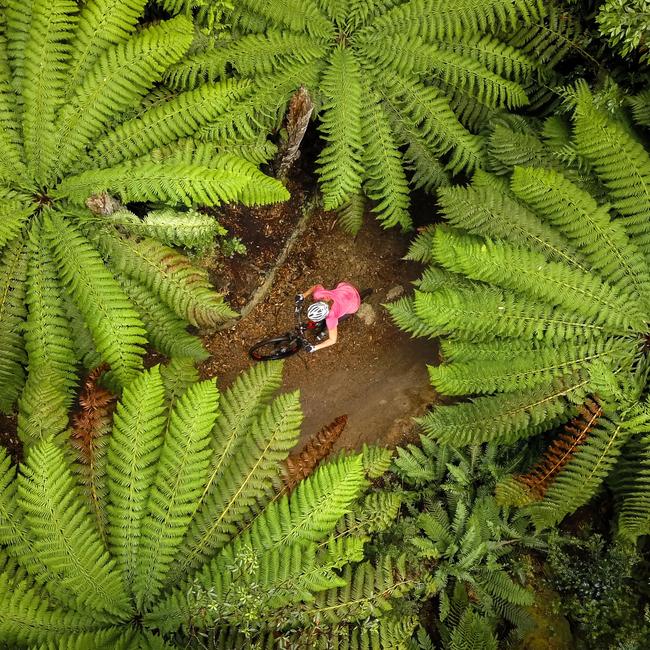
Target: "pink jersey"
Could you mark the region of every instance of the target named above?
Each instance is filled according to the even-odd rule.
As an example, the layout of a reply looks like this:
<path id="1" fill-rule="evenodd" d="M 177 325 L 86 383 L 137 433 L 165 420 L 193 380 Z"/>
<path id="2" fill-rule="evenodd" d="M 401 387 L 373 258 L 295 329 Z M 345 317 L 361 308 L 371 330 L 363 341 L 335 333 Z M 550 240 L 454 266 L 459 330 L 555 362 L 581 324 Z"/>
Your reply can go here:
<path id="1" fill-rule="evenodd" d="M 339 319 L 346 314 L 354 314 L 359 308 L 361 302 L 359 293 L 355 287 L 350 284 L 345 282 L 341 282 L 332 290 L 327 290 L 321 285 L 317 285 L 313 293 L 313 297 L 317 300 L 329 300 L 333 301 L 328 315 L 326 319 L 326 324 L 328 329 L 333 329 L 337 327 Z"/>

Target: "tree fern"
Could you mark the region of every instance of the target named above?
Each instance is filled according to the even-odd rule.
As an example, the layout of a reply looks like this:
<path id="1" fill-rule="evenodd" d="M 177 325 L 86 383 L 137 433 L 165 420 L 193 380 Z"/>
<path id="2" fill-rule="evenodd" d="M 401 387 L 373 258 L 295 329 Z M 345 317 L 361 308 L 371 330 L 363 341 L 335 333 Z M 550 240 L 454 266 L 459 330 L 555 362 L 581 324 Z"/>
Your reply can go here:
<path id="1" fill-rule="evenodd" d="M 214 233 L 205 220 L 190 217 L 182 224 L 137 220 L 139 244 L 158 257 L 158 263 L 144 267 L 133 249 L 98 253 L 98 237 L 115 242 L 125 236 L 118 222 L 111 218 L 118 200 L 109 200 L 105 192 L 113 192 L 121 201 L 153 201 L 168 204 L 169 208 L 236 201 L 259 203 L 286 199 L 287 193 L 279 183 L 262 175 L 254 165 L 230 155 L 222 162 L 218 152 L 203 161 L 151 161 L 151 152 L 192 142 L 202 127 L 220 118 L 248 87 L 246 80 L 204 84 L 188 92 L 170 94 L 152 103 L 148 97 L 169 66 L 179 61 L 191 45 L 194 26 L 183 16 L 137 29 L 145 3 L 138 0 L 93 0 L 80 5 L 69 0 L 10 0 L 0 13 L 0 119 L 3 129 L 0 162 L 0 247 L 0 281 L 4 288 L 0 295 L 0 409 L 9 412 L 23 388 L 26 367 L 31 373 L 48 364 L 60 377 L 53 384 L 61 393 L 63 406 L 69 405 L 77 362 L 106 360 L 112 367 L 112 376 L 124 386 L 141 367 L 145 343 L 156 339 L 170 354 L 191 346 L 183 323 L 214 324 L 233 314 L 205 280 L 180 254 L 156 244 L 157 238 L 170 245 L 196 246 Z M 167 319 L 155 332 L 151 302 L 141 308 L 142 318 L 115 278 L 116 271 L 131 276 L 158 296 L 166 296 L 178 320 Z M 76 338 L 65 303 L 71 298 L 91 340 Z M 161 264 L 163 254 L 182 269 L 173 288 L 165 288 L 174 270 Z M 28 381 L 25 403 L 34 404 L 35 381 Z M 177 347 L 170 343 L 171 331 L 178 332 L 184 342 Z M 111 210 L 96 209 L 104 197 Z"/>
<path id="2" fill-rule="evenodd" d="M 412 586 L 397 563 L 387 556 L 373 564 L 361 562 L 369 533 L 387 528 L 398 507 L 394 503 L 389 512 L 376 512 L 388 503 L 387 499 L 361 498 L 372 477 L 386 469 L 385 454 L 346 454 L 322 466 L 287 495 L 276 480 L 282 461 L 297 438 L 300 416 L 295 395 L 272 399 L 281 379 L 280 363 L 254 367 L 221 396 L 212 381 L 198 382 L 185 365 L 176 360 L 170 368 L 152 367 L 126 386 L 114 413 L 112 432 L 107 434 L 106 495 L 99 503 L 107 532 L 103 539 L 95 524 L 93 497 L 84 487 L 65 440 L 55 443 L 50 432 L 30 446 L 26 463 L 14 468 L 5 452 L 0 452 L 0 605 L 0 641 L 13 647 L 102 648 L 176 648 L 196 630 L 230 630 L 231 648 L 247 648 L 249 639 L 278 633 L 311 640 L 314 615 L 329 623 L 338 644 L 349 638 L 355 648 L 368 637 L 363 625 L 382 616 Z M 371 638 L 392 648 L 388 639 L 406 639 L 414 622 L 400 617 L 386 622 L 386 630 Z M 214 525 L 220 534 L 189 561 L 184 560 L 193 547 L 191 530 L 198 520 L 201 532 Z M 222 446 L 229 438 L 237 442 L 231 453 Z M 205 499 L 213 487 L 221 496 L 212 501 Z"/>
<path id="3" fill-rule="evenodd" d="M 252 84 L 234 119 L 216 121 L 204 131 L 208 137 L 233 131 L 265 132 L 276 127 L 291 96 L 302 84 L 320 101 L 316 112 L 325 144 L 318 161 L 320 181 L 326 207 L 343 210 L 345 227 L 355 233 L 360 225 L 359 193 L 373 199 L 375 214 L 384 227 L 410 228 L 408 182 L 404 169 L 414 169 L 413 185 L 430 189 L 447 183 L 449 174 L 474 169 L 482 164 L 481 140 L 476 133 L 495 107 L 519 108 L 529 103 L 524 88 L 539 72 L 534 44 L 528 56 L 509 44 L 507 32 L 544 23 L 545 11 L 539 2 L 528 3 L 511 0 L 444 2 L 417 0 L 342 3 L 311 0 L 307 3 L 245 0 L 230 13 L 234 36 L 213 41 L 198 39 L 191 55 L 167 72 L 167 80 L 174 88 L 187 88 L 209 79 L 223 78 L 230 69 Z"/>
<path id="4" fill-rule="evenodd" d="M 541 135 L 531 128 L 517 130 L 500 123 L 491 137 L 490 166 L 500 177 L 480 173 L 470 187 L 441 190 L 444 211 L 454 228 L 443 225 L 423 234 L 415 243 L 411 256 L 434 264 L 413 296 L 390 306 L 397 323 L 417 335 L 444 335 L 441 366 L 429 368 L 433 385 L 450 395 L 472 395 L 471 400 L 452 406 L 440 406 L 422 419 L 423 428 L 432 438 L 462 445 L 494 440 L 510 441 L 544 432 L 570 419 L 596 396 L 604 397 L 603 375 L 622 386 L 641 381 L 641 388 L 619 390 L 601 406 L 606 413 L 558 468 L 530 511 L 538 525 L 553 525 L 592 497 L 621 461 L 622 477 L 630 477 L 636 468 L 644 476 L 643 430 L 634 434 L 626 424 L 636 395 L 642 395 L 645 384 L 650 270 L 648 266 L 647 217 L 650 201 L 645 182 L 650 156 L 628 126 L 606 114 L 583 83 L 567 94 L 573 111 L 573 128 L 568 130 L 575 156 L 559 159 L 555 137 L 557 118 Z M 621 509 L 627 513 L 624 493 L 641 505 L 642 478 L 620 491 Z M 521 492 L 511 497 L 521 503 Z"/>

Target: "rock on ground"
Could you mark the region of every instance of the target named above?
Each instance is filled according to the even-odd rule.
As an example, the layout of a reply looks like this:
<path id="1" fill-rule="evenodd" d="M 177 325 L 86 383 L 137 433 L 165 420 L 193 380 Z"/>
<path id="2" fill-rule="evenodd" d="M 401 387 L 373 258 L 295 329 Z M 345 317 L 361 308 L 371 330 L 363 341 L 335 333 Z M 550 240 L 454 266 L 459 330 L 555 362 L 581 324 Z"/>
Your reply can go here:
<path id="1" fill-rule="evenodd" d="M 370 326 L 374 324 L 376 320 L 376 314 L 374 308 L 368 303 L 364 303 L 360 305 L 359 309 L 356 313 L 357 317 L 363 321 L 365 325 Z"/>

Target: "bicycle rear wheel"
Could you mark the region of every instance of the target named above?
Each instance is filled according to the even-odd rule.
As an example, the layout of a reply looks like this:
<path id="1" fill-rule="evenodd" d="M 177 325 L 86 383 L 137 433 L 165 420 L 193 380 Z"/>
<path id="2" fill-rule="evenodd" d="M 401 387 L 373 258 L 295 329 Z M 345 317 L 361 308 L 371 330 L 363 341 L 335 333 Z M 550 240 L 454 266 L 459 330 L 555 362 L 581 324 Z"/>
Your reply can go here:
<path id="1" fill-rule="evenodd" d="M 258 361 L 282 359 L 297 353 L 302 346 L 302 342 L 297 336 L 291 335 L 283 335 L 283 336 L 267 339 L 259 342 L 249 349 L 249 355 L 252 359 Z"/>

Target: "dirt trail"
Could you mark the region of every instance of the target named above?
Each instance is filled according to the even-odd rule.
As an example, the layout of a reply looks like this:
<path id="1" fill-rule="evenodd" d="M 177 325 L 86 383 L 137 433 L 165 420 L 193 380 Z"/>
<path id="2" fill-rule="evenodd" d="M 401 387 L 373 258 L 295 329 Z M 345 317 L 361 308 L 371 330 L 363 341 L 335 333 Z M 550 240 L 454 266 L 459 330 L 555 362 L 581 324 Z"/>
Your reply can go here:
<path id="1" fill-rule="evenodd" d="M 353 239 L 334 226 L 334 214 L 317 212 L 281 267 L 266 298 L 231 330 L 205 337 L 204 341 L 213 356 L 202 368 L 204 376 L 218 376 L 220 386 L 228 386 L 240 371 L 251 366 L 246 350 L 257 340 L 293 328 L 293 295 L 316 283 L 332 286 L 343 279 L 362 289 L 370 287 L 374 292 L 362 307 L 364 313 L 341 324 L 338 345 L 312 354 L 301 353 L 285 360 L 284 388 L 288 390 L 299 388 L 305 417 L 302 442 L 340 415 L 348 414 L 348 425 L 336 447 L 357 447 L 367 441 L 393 445 L 402 443 L 413 436 L 413 416 L 421 414 L 438 398 L 428 382 L 426 364 L 436 361 L 436 349 L 431 341 L 412 339 L 394 326 L 381 304 L 397 294 L 411 291 L 410 281 L 421 274 L 421 266 L 401 259 L 407 250 L 409 238 L 394 231 L 383 231 L 370 215 L 357 238 Z M 296 221 L 271 210 L 260 209 L 252 214 L 236 214 L 237 233 L 249 247 L 249 254 L 220 270 L 222 286 L 228 291 L 228 300 L 239 309 L 263 281 L 268 270 L 269 251 L 266 243 L 247 237 L 247 232 L 265 230 L 272 234 L 267 243 L 279 246 L 272 224 Z M 245 286 L 239 279 L 243 277 L 250 279 Z M 256 259 L 264 254 L 266 263 Z"/>

